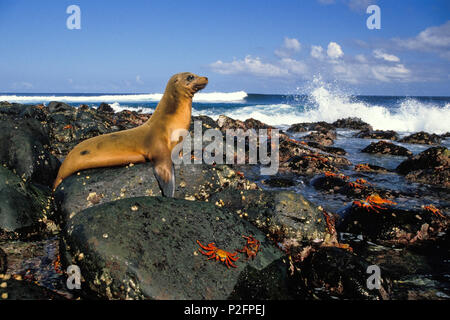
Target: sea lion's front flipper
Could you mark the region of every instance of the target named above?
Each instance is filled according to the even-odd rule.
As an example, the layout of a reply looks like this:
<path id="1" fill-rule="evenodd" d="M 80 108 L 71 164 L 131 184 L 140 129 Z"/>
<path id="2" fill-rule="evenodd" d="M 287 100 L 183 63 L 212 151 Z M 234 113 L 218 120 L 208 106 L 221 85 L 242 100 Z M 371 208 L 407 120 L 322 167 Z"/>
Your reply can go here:
<path id="1" fill-rule="evenodd" d="M 163 196 L 168 197 L 174 197 L 175 187 L 175 175 L 173 163 L 164 162 L 164 163 L 155 164 L 153 168 L 155 176 L 157 180 Z"/>

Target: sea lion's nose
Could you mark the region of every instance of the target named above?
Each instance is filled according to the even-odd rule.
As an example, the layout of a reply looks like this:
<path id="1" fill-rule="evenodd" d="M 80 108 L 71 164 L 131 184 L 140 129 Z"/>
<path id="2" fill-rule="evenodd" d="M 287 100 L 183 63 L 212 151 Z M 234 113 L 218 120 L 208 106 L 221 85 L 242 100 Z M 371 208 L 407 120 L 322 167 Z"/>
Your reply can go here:
<path id="1" fill-rule="evenodd" d="M 208 82 L 208 78 L 207 77 L 203 77 L 206 82 Z"/>

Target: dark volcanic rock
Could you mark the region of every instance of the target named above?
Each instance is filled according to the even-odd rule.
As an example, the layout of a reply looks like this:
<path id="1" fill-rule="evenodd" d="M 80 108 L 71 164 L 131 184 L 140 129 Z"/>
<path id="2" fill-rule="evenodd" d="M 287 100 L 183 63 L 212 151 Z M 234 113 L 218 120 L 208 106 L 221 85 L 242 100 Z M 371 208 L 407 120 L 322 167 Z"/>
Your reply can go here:
<path id="1" fill-rule="evenodd" d="M 264 184 L 271 187 L 286 188 L 291 187 L 295 185 L 295 183 L 292 178 L 276 177 L 272 177 L 263 181 Z"/>
<path id="2" fill-rule="evenodd" d="M 340 119 L 334 122 L 332 125 L 337 128 L 341 128 L 357 130 L 366 131 L 373 131 L 373 129 L 371 125 L 363 121 L 359 118 L 354 118 L 350 117 L 348 118 Z"/>
<path id="3" fill-rule="evenodd" d="M 245 131 L 251 129 L 257 130 L 260 129 L 271 129 L 275 127 L 273 127 L 253 118 L 246 119 L 245 121 L 237 120 L 231 118 L 224 115 L 220 115 L 216 123 L 219 128 L 223 131 L 229 129 L 234 129 L 232 130 L 241 129 Z"/>
<path id="4" fill-rule="evenodd" d="M 75 109 L 75 108 L 67 104 L 62 102 L 53 101 L 48 104 L 48 108 L 50 113 L 61 112 L 70 111 L 74 111 Z"/>
<path id="5" fill-rule="evenodd" d="M 329 299 L 331 298 L 359 300 L 374 300 L 389 299 L 390 285 L 390 281 L 386 279 L 382 278 L 381 283 L 381 289 L 377 290 L 369 290 L 367 287 L 367 279 L 369 276 L 367 270 L 370 264 L 365 260 L 345 250 L 332 247 L 325 247 L 311 253 L 303 262 L 298 264 L 299 273 L 294 276 L 296 279 L 295 283 L 301 283 L 301 288 L 309 293 L 317 299 Z"/>
<path id="6" fill-rule="evenodd" d="M 6 280 L 4 275 L 2 280 L 0 277 L 0 282 L 6 283 L 6 286 L 0 288 L 0 299 L 5 300 L 66 300 L 66 298 L 43 287 L 37 285 L 33 283 L 27 281 L 19 280 L 14 279 L 8 276 Z"/>
<path id="7" fill-rule="evenodd" d="M 304 139 L 319 143 L 320 145 L 327 146 L 331 145 L 335 142 L 332 140 L 336 139 L 336 132 L 333 130 L 323 130 L 319 131 L 315 131 L 304 137 L 303 136 Z"/>
<path id="8" fill-rule="evenodd" d="M 365 197 L 370 195 L 376 193 L 384 197 L 391 197 L 397 194 L 397 192 L 392 190 L 388 190 L 380 189 L 376 187 L 366 180 L 362 178 L 354 179 L 352 182 L 349 177 L 342 174 L 327 173 L 325 175 L 321 175 L 315 178 L 310 182 L 312 186 L 318 190 L 321 190 L 328 193 L 337 193 L 344 194 L 350 197 L 359 197 L 363 196 Z"/>
<path id="9" fill-rule="evenodd" d="M 98 112 L 105 113 L 114 113 L 114 110 L 109 104 L 105 103 L 101 103 L 99 107 L 97 109 Z"/>
<path id="10" fill-rule="evenodd" d="M 440 144 L 441 142 L 441 136 L 435 134 L 431 134 L 421 131 L 422 132 L 415 133 L 405 137 L 399 140 L 399 142 L 405 143 L 418 144 L 429 144 L 427 145 Z"/>
<path id="11" fill-rule="evenodd" d="M 322 122 L 306 123 L 302 123 L 294 124 L 289 127 L 287 131 L 290 132 L 296 132 L 319 131 L 324 131 L 326 132 L 335 130 L 335 126 L 332 124 L 326 123 L 328 122 L 320 121 Z"/>
<path id="12" fill-rule="evenodd" d="M 74 108 L 66 110 L 66 109 L 52 113 L 48 116 L 48 120 L 51 130 L 50 135 L 52 146 L 56 153 L 62 155 L 66 155 L 75 145 L 84 140 L 99 135 L 119 130 L 119 127 L 113 127 L 113 122 L 94 109 L 77 109 Z"/>
<path id="13" fill-rule="evenodd" d="M 408 180 L 421 183 L 439 185 L 445 187 L 450 187 L 450 183 L 449 179 L 450 175 L 450 151 L 445 147 L 433 147 L 424 151 L 419 154 L 404 161 L 396 168 L 397 172 L 405 175 Z"/>
<path id="14" fill-rule="evenodd" d="M 31 238 L 43 233 L 46 229 L 44 221 L 50 213 L 50 190 L 36 187 L 34 184 L 25 183 L 18 177 L 6 168 L 0 167 L 0 239 L 17 239 L 21 238 L 26 239 Z"/>
<path id="15" fill-rule="evenodd" d="M 237 215 L 249 221 L 260 229 L 269 234 L 275 241 L 280 242 L 286 239 L 292 239 L 298 242 L 306 241 L 321 240 L 325 239 L 326 229 L 326 225 L 323 218 L 323 214 L 318 208 L 308 201 L 301 195 L 293 192 L 285 191 L 265 191 L 255 190 L 241 191 L 228 189 L 211 196 L 210 202 L 233 212 Z"/>
<path id="16" fill-rule="evenodd" d="M 73 215 L 89 207 L 112 201 L 132 197 L 161 195 L 160 189 L 153 173 L 153 167 L 151 163 L 144 163 L 131 166 L 94 169 L 86 170 L 65 179 L 55 192 L 55 200 L 64 216 Z M 251 183 L 237 174 L 226 165 L 211 166 L 190 164 L 175 167 L 176 182 L 175 197 L 190 200 L 207 200 L 212 193 L 220 191 L 227 186 L 239 189 L 257 188 L 256 184 Z"/>
<path id="17" fill-rule="evenodd" d="M 345 168 L 351 164 L 349 160 L 343 157 L 331 155 L 310 152 L 294 156 L 287 161 L 283 166 L 287 167 L 292 171 L 298 174 L 311 175 L 321 173 L 328 171 L 337 172 L 339 168 Z"/>
<path id="18" fill-rule="evenodd" d="M 384 173 L 389 172 L 389 170 L 385 168 L 380 166 L 374 165 L 367 163 L 363 163 L 361 164 L 357 164 L 354 169 L 355 171 L 366 172 Z"/>
<path id="19" fill-rule="evenodd" d="M 366 208 L 356 205 L 357 201 L 341 212 L 343 220 L 338 226 L 338 231 L 362 235 L 374 242 L 384 244 L 409 244 L 425 240 L 436 239 L 446 232 L 450 223 L 450 219 L 434 214 L 427 210 L 423 209 L 417 210 L 404 208 L 400 207 L 395 204 L 375 204 L 370 208 Z"/>
<path id="20" fill-rule="evenodd" d="M 0 109 L 0 125 L 2 129 L 0 133 L 0 164 L 6 166 L 17 173 L 22 178 L 28 180 L 44 185 L 51 185 L 57 173 L 60 163 L 50 152 L 50 142 L 47 129 L 38 120 L 26 117 L 22 118 L 16 118 L 10 115 L 5 115 Z M 31 109 L 27 109 L 22 112 L 31 111 Z"/>
<path id="21" fill-rule="evenodd" d="M 379 139 L 390 140 L 394 140 L 394 141 L 398 139 L 398 134 L 394 131 L 391 130 L 387 131 L 378 130 L 374 131 L 365 130 L 358 133 L 353 136 L 357 138 L 372 139 Z"/>
<path id="22" fill-rule="evenodd" d="M 0 274 L 4 274 L 6 271 L 8 266 L 7 261 L 7 257 L 4 251 L 0 248 Z"/>
<path id="23" fill-rule="evenodd" d="M 282 261 L 283 253 L 272 245 L 261 232 L 249 223 L 233 214 L 224 212 L 210 203 L 157 197 L 137 197 L 108 203 L 88 209 L 68 220 L 64 233 L 65 260 L 79 266 L 83 276 L 82 289 L 95 292 L 98 297 L 112 299 L 225 299 L 231 297 L 241 299 L 275 299 L 288 298 L 286 265 Z M 252 235 L 261 242 L 261 249 L 253 260 L 247 260 L 243 254 L 238 254 L 239 258 L 235 263 L 238 267 L 228 269 L 222 262 L 210 260 L 199 252 L 198 239 L 203 245 L 213 242 L 220 248 L 230 252 L 243 247 L 245 242 L 241 235 Z"/>
<path id="24" fill-rule="evenodd" d="M 389 142 L 384 141 L 380 141 L 378 142 L 374 142 L 362 150 L 361 151 L 361 152 L 374 154 L 386 154 L 398 156 L 411 156 L 412 152 L 407 149 L 406 148 Z"/>
<path id="25" fill-rule="evenodd" d="M 344 149 L 337 147 L 335 147 L 325 146 L 317 142 L 312 141 L 308 141 L 307 144 L 308 146 L 324 151 L 328 153 L 340 155 L 346 155 L 347 153 Z"/>

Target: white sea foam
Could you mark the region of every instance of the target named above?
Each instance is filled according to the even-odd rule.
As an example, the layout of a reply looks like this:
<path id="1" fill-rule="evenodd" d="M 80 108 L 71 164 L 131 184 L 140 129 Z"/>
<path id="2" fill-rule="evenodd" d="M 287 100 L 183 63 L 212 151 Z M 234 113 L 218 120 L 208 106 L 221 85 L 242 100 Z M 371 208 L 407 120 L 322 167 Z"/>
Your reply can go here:
<path id="1" fill-rule="evenodd" d="M 106 94 L 102 95 L 84 96 L 66 95 L 68 96 L 44 95 L 29 96 L 19 95 L 0 95 L 0 101 L 5 101 L 21 103 L 47 103 L 51 101 L 58 101 L 72 103 L 81 103 L 85 102 L 94 103 L 102 103 L 100 102 L 113 103 L 117 102 L 120 103 L 126 102 L 130 103 L 143 102 L 156 102 L 160 100 L 162 96 L 161 92 L 152 94 L 132 94 L 114 95 Z M 247 93 L 243 91 L 239 91 L 237 92 L 214 92 L 206 93 L 200 92 L 195 95 L 193 101 L 198 102 L 241 102 L 247 97 Z"/>
<path id="2" fill-rule="evenodd" d="M 414 132 L 423 131 L 440 134 L 450 132 L 450 103 L 442 107 L 429 103 L 425 103 L 412 98 L 406 98 L 394 109 L 390 109 L 384 106 L 355 101 L 352 97 L 332 90 L 323 86 L 311 90 L 306 108 L 285 104 L 245 106 L 225 113 L 229 117 L 240 120 L 245 120 L 249 118 L 253 118 L 269 124 L 278 126 L 291 125 L 295 123 L 320 121 L 333 122 L 339 119 L 350 117 L 357 117 L 370 124 L 376 130 L 394 130 L 400 132 Z M 216 120 L 220 114 L 210 112 L 202 112 Z"/>

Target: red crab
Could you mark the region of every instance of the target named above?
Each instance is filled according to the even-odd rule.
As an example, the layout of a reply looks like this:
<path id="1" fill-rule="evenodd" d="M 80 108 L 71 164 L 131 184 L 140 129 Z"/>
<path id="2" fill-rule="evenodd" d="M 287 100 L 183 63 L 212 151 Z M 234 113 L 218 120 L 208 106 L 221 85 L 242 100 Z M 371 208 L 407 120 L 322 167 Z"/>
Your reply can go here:
<path id="1" fill-rule="evenodd" d="M 367 197 L 365 201 L 354 201 L 353 204 L 359 207 L 361 207 L 367 210 L 368 211 L 372 210 L 373 211 L 379 213 L 378 209 L 384 210 L 388 209 L 383 205 L 387 204 L 391 205 L 395 205 L 396 203 L 392 201 L 385 199 L 382 198 L 378 195 L 372 195 Z"/>
<path id="2" fill-rule="evenodd" d="M 235 268 L 237 268 L 237 266 L 233 264 L 233 262 L 238 260 L 239 258 L 240 257 L 236 257 L 237 253 L 238 252 L 231 253 L 224 250 L 220 249 L 215 246 L 215 243 L 209 243 L 207 247 L 203 245 L 197 240 L 198 245 L 202 248 L 208 252 L 205 252 L 200 249 L 198 249 L 201 254 L 210 256 L 207 260 L 213 259 L 215 258 L 218 262 L 219 260 L 222 262 L 229 268 L 231 266 Z"/>
<path id="3" fill-rule="evenodd" d="M 235 250 L 239 252 L 246 253 L 247 255 L 247 260 L 251 258 L 252 260 L 260 250 L 260 241 L 256 239 L 252 236 L 248 236 L 248 237 L 243 235 L 242 237 L 247 240 L 247 242 L 245 246 L 240 250 Z"/>
<path id="4" fill-rule="evenodd" d="M 431 205 L 426 205 L 422 207 L 425 209 L 425 210 L 430 212 L 436 216 L 439 217 L 445 218 L 444 214 L 437 208 L 434 205 L 430 204 Z"/>

